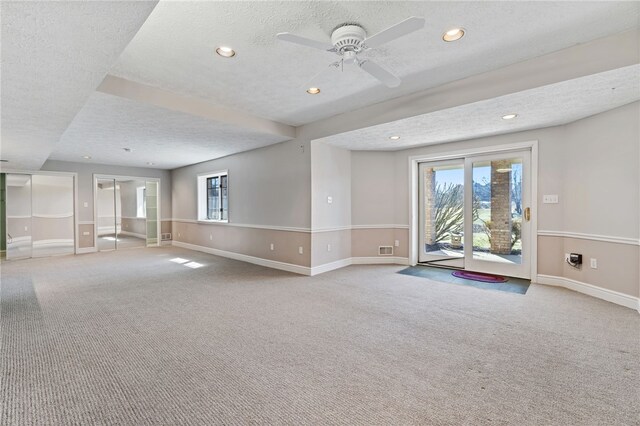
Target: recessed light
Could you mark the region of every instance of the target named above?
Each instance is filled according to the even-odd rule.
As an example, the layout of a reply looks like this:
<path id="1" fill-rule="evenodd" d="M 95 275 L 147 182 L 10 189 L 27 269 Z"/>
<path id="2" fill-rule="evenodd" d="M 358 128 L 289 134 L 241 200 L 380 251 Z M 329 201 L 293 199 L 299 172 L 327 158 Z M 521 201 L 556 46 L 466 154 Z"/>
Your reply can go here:
<path id="1" fill-rule="evenodd" d="M 458 40 L 462 38 L 465 34 L 465 30 L 462 28 L 452 28 L 444 33 L 441 38 L 446 42 L 450 42 Z"/>
<path id="2" fill-rule="evenodd" d="M 235 57 L 236 53 L 232 48 L 224 46 L 219 46 L 221 47 L 216 48 L 216 53 L 220 56 L 227 58 Z"/>
<path id="3" fill-rule="evenodd" d="M 88 160 L 92 158 L 92 157 L 88 155 L 85 155 L 81 158 Z"/>
<path id="4" fill-rule="evenodd" d="M 146 164 L 152 166 L 156 164 L 152 162 L 147 162 Z"/>
<path id="5" fill-rule="evenodd" d="M 308 89 L 307 88 L 306 92 L 313 95 L 318 94 L 322 91 L 318 88 L 316 87 L 312 87 Z"/>
<path id="6" fill-rule="evenodd" d="M 515 118 L 518 117 L 518 114 L 514 113 L 510 113 L 512 114 L 509 114 L 502 116 L 502 119 L 506 120 L 510 120 Z"/>
<path id="7" fill-rule="evenodd" d="M 389 139 L 392 140 L 396 140 L 400 139 L 400 136 L 394 135 L 392 136 L 390 136 Z"/>

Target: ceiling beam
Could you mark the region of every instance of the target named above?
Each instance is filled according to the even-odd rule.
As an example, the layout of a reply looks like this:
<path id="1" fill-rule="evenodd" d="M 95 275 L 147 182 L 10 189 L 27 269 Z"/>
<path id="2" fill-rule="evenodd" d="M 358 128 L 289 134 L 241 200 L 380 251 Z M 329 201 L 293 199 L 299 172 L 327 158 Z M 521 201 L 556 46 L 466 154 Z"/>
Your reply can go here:
<path id="1" fill-rule="evenodd" d="M 577 45 L 535 58 L 481 74 L 476 75 L 412 94 L 394 99 L 311 123 L 298 128 L 298 136 L 307 139 L 316 139 L 451 108 L 557 83 L 634 65 L 640 63 L 640 32 L 637 28 L 626 32 Z"/>
<path id="2" fill-rule="evenodd" d="M 210 104 L 202 100 L 184 96 L 122 78 L 111 75 L 107 75 L 97 90 L 104 93 L 164 108 L 169 110 L 181 112 L 211 120 L 225 123 L 259 132 L 295 139 L 296 131 L 295 127 L 231 109 Z"/>

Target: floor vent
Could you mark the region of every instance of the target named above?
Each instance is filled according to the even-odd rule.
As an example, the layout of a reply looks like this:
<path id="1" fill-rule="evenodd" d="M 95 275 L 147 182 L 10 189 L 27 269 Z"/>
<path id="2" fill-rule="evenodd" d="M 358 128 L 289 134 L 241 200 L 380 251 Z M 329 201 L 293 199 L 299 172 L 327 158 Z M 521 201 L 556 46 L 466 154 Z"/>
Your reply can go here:
<path id="1" fill-rule="evenodd" d="M 172 234 L 170 233 L 162 233 L 161 236 L 161 241 L 168 241 L 172 239 Z"/>
<path id="2" fill-rule="evenodd" d="M 381 256 L 392 256 L 393 254 L 393 247 L 391 246 L 379 246 L 379 249 L 378 254 Z"/>

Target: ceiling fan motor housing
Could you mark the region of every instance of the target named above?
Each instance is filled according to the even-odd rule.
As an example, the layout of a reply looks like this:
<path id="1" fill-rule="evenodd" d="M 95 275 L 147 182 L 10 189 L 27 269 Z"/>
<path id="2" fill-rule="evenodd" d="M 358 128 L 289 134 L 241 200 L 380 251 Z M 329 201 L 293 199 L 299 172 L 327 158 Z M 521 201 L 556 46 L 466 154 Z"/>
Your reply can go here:
<path id="1" fill-rule="evenodd" d="M 332 43 L 339 54 L 343 54 L 346 52 L 354 52 L 357 54 L 363 50 L 363 42 L 366 37 L 366 32 L 361 26 L 351 24 L 342 26 L 334 30 L 331 36 Z"/>

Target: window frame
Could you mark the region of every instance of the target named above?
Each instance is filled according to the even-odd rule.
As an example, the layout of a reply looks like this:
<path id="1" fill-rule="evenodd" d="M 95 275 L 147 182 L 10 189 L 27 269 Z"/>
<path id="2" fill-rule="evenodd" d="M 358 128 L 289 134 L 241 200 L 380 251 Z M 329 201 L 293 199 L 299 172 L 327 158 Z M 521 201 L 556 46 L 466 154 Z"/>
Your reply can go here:
<path id="1" fill-rule="evenodd" d="M 220 223 L 229 223 L 229 175 L 228 170 L 220 170 L 222 171 L 201 173 L 197 175 L 197 222 Z M 223 176 L 226 177 L 226 188 L 227 194 L 226 198 L 227 202 L 226 215 L 226 219 L 210 219 L 208 216 L 208 203 L 209 199 L 208 188 L 208 181 L 212 178 L 218 178 L 218 183 L 217 187 L 219 192 L 219 196 L 221 211 L 225 211 L 222 200 L 222 187 L 221 185 Z"/>

